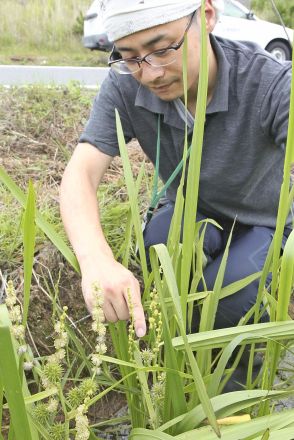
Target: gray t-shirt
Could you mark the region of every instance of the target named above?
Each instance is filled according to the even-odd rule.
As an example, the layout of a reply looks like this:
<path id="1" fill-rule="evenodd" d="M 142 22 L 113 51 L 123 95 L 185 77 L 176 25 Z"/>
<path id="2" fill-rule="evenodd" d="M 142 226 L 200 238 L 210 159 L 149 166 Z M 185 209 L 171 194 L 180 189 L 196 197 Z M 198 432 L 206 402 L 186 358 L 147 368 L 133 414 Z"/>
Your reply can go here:
<path id="1" fill-rule="evenodd" d="M 211 36 L 211 42 L 218 61 L 218 73 L 216 85 L 212 99 L 207 107 L 200 180 L 198 209 L 205 214 L 213 217 L 236 218 L 240 223 L 275 227 L 279 196 L 283 173 L 284 147 L 286 143 L 288 123 L 291 79 L 291 62 L 281 63 L 254 44 L 227 40 Z M 119 110 L 126 141 L 137 138 L 142 148 L 151 161 L 155 164 L 157 135 L 158 114 L 162 114 L 161 133 L 160 176 L 164 182 L 168 179 L 182 158 L 185 128 L 185 123 L 179 113 L 179 106 L 162 100 L 136 81 L 131 75 L 120 75 L 111 70 L 95 100 L 89 120 L 79 142 L 88 142 L 106 154 L 114 156 L 119 154 L 115 120 L 115 108 Z M 178 175 L 167 191 L 167 197 L 174 201 L 180 178 Z M 191 139 L 193 127 L 189 126 L 188 132 Z"/>

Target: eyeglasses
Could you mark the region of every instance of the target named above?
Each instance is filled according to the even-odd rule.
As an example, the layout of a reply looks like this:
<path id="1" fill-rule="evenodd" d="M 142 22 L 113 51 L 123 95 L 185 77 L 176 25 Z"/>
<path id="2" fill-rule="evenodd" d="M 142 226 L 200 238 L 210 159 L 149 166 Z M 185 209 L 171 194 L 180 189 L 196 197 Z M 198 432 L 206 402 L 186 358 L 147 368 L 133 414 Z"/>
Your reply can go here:
<path id="1" fill-rule="evenodd" d="M 183 36 L 181 40 L 177 43 L 166 48 L 154 51 L 147 54 L 143 57 L 139 57 L 122 59 L 120 54 L 116 51 L 114 47 L 110 55 L 108 63 L 109 66 L 116 71 L 121 74 L 131 74 L 135 73 L 141 69 L 143 61 L 144 62 L 153 67 L 162 67 L 170 65 L 176 61 L 176 51 L 182 46 L 184 42 L 185 36 L 191 26 L 192 22 L 195 12 L 193 12 L 186 28 Z"/>

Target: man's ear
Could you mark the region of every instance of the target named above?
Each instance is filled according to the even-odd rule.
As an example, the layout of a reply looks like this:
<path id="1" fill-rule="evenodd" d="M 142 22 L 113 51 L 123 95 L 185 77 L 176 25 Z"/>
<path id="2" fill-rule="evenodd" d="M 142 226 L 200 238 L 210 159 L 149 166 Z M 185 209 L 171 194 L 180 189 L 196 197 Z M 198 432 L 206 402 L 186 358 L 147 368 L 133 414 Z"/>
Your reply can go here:
<path id="1" fill-rule="evenodd" d="M 216 13 L 215 9 L 212 4 L 212 0 L 206 0 L 205 3 L 205 13 L 206 29 L 208 33 L 212 32 L 216 24 L 217 16 L 216 18 Z M 198 15 L 198 19 L 200 23 L 201 21 L 201 11 L 200 9 L 197 11 Z"/>

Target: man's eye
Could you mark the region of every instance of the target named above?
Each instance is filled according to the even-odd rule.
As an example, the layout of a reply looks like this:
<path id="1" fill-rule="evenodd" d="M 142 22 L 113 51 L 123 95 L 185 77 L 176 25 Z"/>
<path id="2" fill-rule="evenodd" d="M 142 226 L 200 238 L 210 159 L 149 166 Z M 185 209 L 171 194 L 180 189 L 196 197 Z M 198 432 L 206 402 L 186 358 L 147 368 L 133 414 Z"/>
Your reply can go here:
<path id="1" fill-rule="evenodd" d="M 162 49 L 164 50 L 160 50 L 153 52 L 153 54 L 151 55 L 158 57 L 162 57 L 166 56 L 169 51 L 169 49 Z"/>
<path id="2" fill-rule="evenodd" d="M 138 63 L 139 62 L 135 59 L 123 59 L 122 62 L 123 60 L 125 64 L 129 65 L 133 65 Z"/>

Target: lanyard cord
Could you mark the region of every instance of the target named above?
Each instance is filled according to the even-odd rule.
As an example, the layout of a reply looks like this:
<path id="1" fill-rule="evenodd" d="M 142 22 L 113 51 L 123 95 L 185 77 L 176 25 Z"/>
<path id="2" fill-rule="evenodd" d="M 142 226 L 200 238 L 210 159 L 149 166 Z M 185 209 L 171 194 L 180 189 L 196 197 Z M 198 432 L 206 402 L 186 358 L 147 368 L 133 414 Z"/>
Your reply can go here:
<path id="1" fill-rule="evenodd" d="M 152 195 L 150 203 L 149 210 L 151 209 L 153 211 L 158 202 L 159 198 L 158 197 L 158 187 L 159 173 L 160 153 L 160 149 L 161 129 L 161 116 L 159 113 L 158 117 L 157 132 L 158 132 L 157 136 L 156 157 L 155 170 L 153 178 L 152 193 Z"/>
<path id="2" fill-rule="evenodd" d="M 159 113 L 158 118 L 158 132 L 157 139 L 156 156 L 155 171 L 153 181 L 152 196 L 150 204 L 147 213 L 147 217 L 148 221 L 151 219 L 153 212 L 159 201 L 162 198 L 166 191 L 177 176 L 181 170 L 183 166 L 183 157 L 169 178 L 164 185 L 160 192 L 158 193 L 159 166 L 160 160 L 160 151 L 161 129 L 161 116 Z M 191 149 L 191 145 L 187 152 L 187 158 L 189 158 L 190 153 Z"/>

